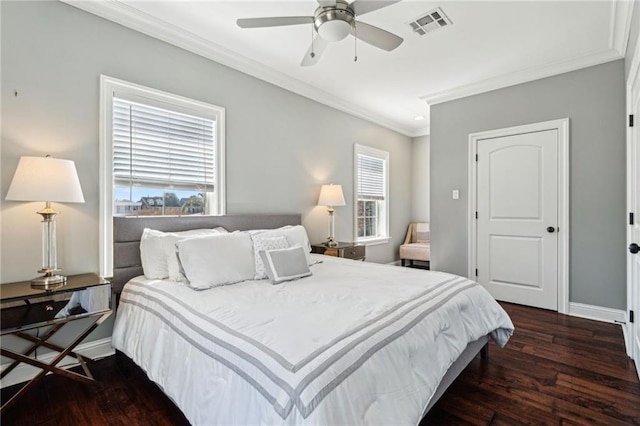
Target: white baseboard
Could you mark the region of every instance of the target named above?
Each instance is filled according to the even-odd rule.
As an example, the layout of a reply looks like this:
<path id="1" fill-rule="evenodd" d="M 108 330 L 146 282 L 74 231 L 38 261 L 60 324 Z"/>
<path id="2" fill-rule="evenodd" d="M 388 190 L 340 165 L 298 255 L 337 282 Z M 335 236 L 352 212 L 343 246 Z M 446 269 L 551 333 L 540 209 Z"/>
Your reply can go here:
<path id="1" fill-rule="evenodd" d="M 399 260 L 395 260 L 397 261 L 393 261 L 386 264 L 388 265 L 397 266 L 401 266 L 401 261 Z"/>
<path id="2" fill-rule="evenodd" d="M 75 352 L 89 359 L 95 360 L 116 354 L 111 344 L 111 337 L 109 337 L 89 342 L 80 345 L 76 348 Z M 41 369 L 22 363 L 0 381 L 0 389 L 30 380 L 39 373 Z M 57 366 L 67 369 L 79 365 L 75 358 L 67 356 Z M 37 357 L 42 362 L 49 363 L 57 356 L 58 352 L 51 352 Z M 7 363 L 0 366 L 1 372 L 12 363 Z"/>
<path id="3" fill-rule="evenodd" d="M 622 325 L 622 328 L 625 345 L 626 353 L 630 360 L 635 363 L 635 369 L 639 380 L 640 378 L 640 365 L 633 360 L 632 351 L 632 343 L 631 328 L 631 324 L 627 323 Z"/>
<path id="4" fill-rule="evenodd" d="M 569 302 L 569 315 L 595 320 L 623 325 L 626 320 L 626 312 L 622 310 L 573 302 Z"/>
<path id="5" fill-rule="evenodd" d="M 622 327 L 623 336 L 625 344 L 625 348 L 626 352 L 629 357 L 632 357 L 631 351 L 632 349 L 629 332 L 628 327 L 629 324 L 624 324 Z M 640 375 L 640 371 L 638 371 L 639 377 Z"/>

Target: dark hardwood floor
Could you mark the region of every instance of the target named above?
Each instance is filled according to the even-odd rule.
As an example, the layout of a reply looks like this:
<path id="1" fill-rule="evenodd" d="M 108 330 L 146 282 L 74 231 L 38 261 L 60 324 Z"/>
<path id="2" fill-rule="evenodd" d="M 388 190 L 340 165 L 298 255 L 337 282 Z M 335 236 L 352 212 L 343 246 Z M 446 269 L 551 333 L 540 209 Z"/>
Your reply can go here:
<path id="1" fill-rule="evenodd" d="M 547 311 L 503 303 L 517 328 L 506 348 L 501 350 L 491 344 L 489 362 L 475 359 L 456 381 L 420 425 L 640 425 L 640 385 L 633 364 L 625 355 L 622 333 L 619 326 L 562 315 Z M 48 376 L 4 414 L 1 419 L 2 426 L 15 425 L 188 425 L 187 421 L 162 391 L 147 379 L 144 373 L 125 356 L 120 354 L 90 364 L 95 378 L 104 383 L 103 387 L 88 386 L 56 376 Z M 1 396 L 4 402 L 16 389 L 2 389 Z"/>
<path id="2" fill-rule="evenodd" d="M 632 361 L 626 356 L 621 328 L 616 325 L 572 317 L 538 309 L 502 303 L 513 320 L 516 331 L 504 350 L 491 345 L 489 363 L 476 358 L 456 381 L 421 424 L 518 425 L 522 424 L 549 425 L 619 425 L 640 424 L 640 384 Z"/>

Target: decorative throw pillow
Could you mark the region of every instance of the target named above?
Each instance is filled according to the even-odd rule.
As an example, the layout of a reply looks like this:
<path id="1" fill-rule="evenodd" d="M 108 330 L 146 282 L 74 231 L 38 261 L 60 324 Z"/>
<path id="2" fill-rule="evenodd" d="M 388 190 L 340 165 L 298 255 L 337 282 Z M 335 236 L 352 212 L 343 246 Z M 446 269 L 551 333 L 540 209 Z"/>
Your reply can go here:
<path id="1" fill-rule="evenodd" d="M 259 280 L 267 278 L 264 263 L 259 253 L 262 251 L 277 249 L 288 248 L 290 245 L 287 239 L 284 235 L 271 237 L 265 236 L 262 234 L 251 235 L 253 242 L 255 265 L 255 274 L 254 279 Z"/>
<path id="2" fill-rule="evenodd" d="M 430 239 L 430 234 L 429 223 L 418 223 L 416 226 L 416 242 L 419 243 L 424 244 L 428 244 Z"/>
<path id="3" fill-rule="evenodd" d="M 299 224 L 295 226 L 285 226 L 280 228 L 268 230 L 254 230 L 249 232 L 252 236 L 259 235 L 266 237 L 285 236 L 290 246 L 301 245 L 305 251 L 305 255 L 307 259 L 307 264 L 313 264 L 312 260 L 309 254 L 311 251 L 311 245 L 305 228 Z"/>
<path id="4" fill-rule="evenodd" d="M 308 265 L 305 251 L 302 246 L 297 245 L 289 248 L 261 251 L 260 255 L 264 263 L 265 269 L 269 279 L 272 284 L 276 284 L 305 277 L 312 275 Z"/>
<path id="5" fill-rule="evenodd" d="M 252 241 L 249 235 L 245 233 L 229 233 L 225 234 L 186 239 L 177 242 L 178 258 L 188 281 L 188 285 L 195 289 L 204 289 L 253 279 L 255 272 Z"/>

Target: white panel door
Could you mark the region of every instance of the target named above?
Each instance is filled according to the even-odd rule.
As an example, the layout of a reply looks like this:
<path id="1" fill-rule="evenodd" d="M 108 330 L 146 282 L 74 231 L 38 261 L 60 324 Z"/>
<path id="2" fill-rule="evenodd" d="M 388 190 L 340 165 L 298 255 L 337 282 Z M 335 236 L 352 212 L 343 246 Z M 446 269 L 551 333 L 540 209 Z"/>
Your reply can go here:
<path id="1" fill-rule="evenodd" d="M 549 130 L 478 140 L 477 145 L 478 160 L 477 165 L 477 279 L 498 300 L 555 310 L 558 306 L 558 130 Z"/>
<path id="2" fill-rule="evenodd" d="M 631 337 L 630 348 L 628 348 L 629 356 L 633 358 L 640 377 L 640 252 L 638 252 L 640 243 L 640 129 L 638 129 L 640 118 L 638 114 L 640 110 L 640 71 L 637 71 L 631 85 L 630 102 L 631 112 L 634 116 L 636 123 L 629 129 L 628 142 L 627 180 L 628 186 L 627 201 L 629 212 L 634 214 L 633 224 L 629 220 L 628 237 L 627 273 L 628 287 L 627 295 L 628 299 L 628 310 L 634 312 L 634 323 L 629 322 L 628 330 Z"/>

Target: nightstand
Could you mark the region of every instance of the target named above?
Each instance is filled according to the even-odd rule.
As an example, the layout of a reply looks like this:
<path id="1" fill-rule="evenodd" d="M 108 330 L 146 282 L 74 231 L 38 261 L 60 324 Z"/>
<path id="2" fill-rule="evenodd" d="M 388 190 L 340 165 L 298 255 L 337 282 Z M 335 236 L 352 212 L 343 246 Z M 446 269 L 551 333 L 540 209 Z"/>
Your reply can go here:
<path id="1" fill-rule="evenodd" d="M 82 356 L 74 352 L 75 347 L 111 314 L 111 283 L 93 274 L 69 275 L 66 284 L 54 289 L 48 290 L 32 288 L 30 281 L 10 283 L 0 285 L 0 298 L 1 334 L 3 341 L 0 345 L 1 354 L 15 361 L 0 373 L 0 379 L 4 377 L 22 362 L 42 370 L 32 380 L 28 382 L 12 397 L 1 406 L 1 414 L 49 372 L 85 383 L 96 383 Z M 84 318 L 90 318 L 89 325 L 79 333 L 74 334 L 71 342 L 64 348 L 48 341 L 68 323 Z M 56 367 L 67 355 L 77 359 L 86 374 L 80 374 Z M 7 335 L 12 335 L 28 342 L 20 352 L 3 346 Z M 37 358 L 36 350 L 41 347 L 58 352 L 51 362 L 47 363 Z M 28 331 L 46 327 L 34 334 Z"/>
<path id="2" fill-rule="evenodd" d="M 338 242 L 337 247 L 327 247 L 324 243 L 314 244 L 311 245 L 312 249 L 312 253 L 323 254 L 325 255 L 364 261 L 366 257 L 366 246 L 351 242 Z"/>

